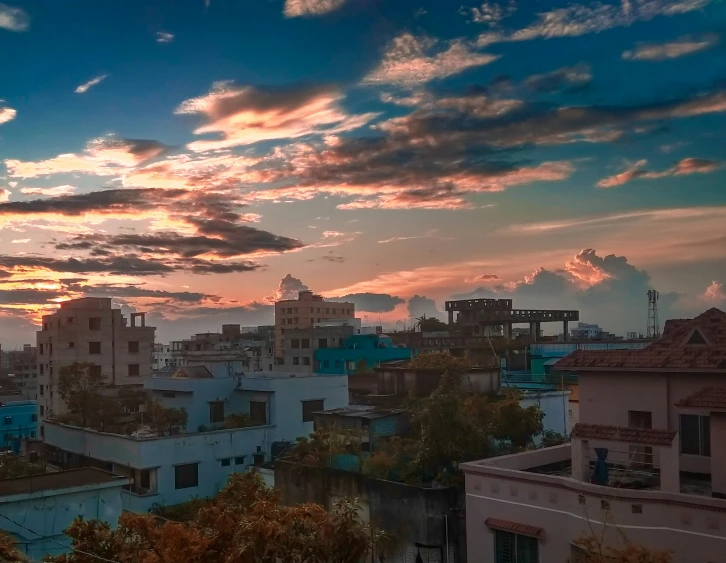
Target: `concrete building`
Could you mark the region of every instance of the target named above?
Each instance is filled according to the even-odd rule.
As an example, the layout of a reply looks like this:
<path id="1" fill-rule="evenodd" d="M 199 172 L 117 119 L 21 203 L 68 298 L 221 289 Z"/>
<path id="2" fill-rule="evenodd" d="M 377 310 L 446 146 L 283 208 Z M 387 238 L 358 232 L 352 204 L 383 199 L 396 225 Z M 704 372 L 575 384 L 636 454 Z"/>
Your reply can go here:
<path id="1" fill-rule="evenodd" d="M 0 449 L 12 449 L 17 453 L 19 450 L 20 440 L 24 438 L 36 438 L 38 431 L 38 407 L 36 401 L 24 400 L 18 401 L 0 402 L 0 442 Z"/>
<path id="2" fill-rule="evenodd" d="M 586 340 L 599 339 L 603 333 L 602 329 L 599 325 L 580 322 L 578 322 L 576 327 L 572 328 L 570 336 L 572 340 Z"/>
<path id="3" fill-rule="evenodd" d="M 281 360 L 284 358 L 284 337 L 287 331 L 295 329 L 307 329 L 318 323 L 325 321 L 337 319 L 355 319 L 355 304 L 347 302 L 340 302 L 328 301 L 308 290 L 299 292 L 298 299 L 278 301 L 275 304 L 275 357 Z"/>
<path id="4" fill-rule="evenodd" d="M 726 313 L 713 308 L 693 319 L 667 321 L 661 338 L 642 349 L 608 350 L 577 350 L 556 364 L 558 369 L 579 374 L 580 421 L 574 428 L 570 444 L 465 464 L 468 551 L 479 559 L 508 562 L 499 554 L 514 547 L 528 561 L 564 561 L 580 553 L 574 543 L 581 535 L 597 534 L 609 545 L 622 545 L 622 538 L 649 548 L 672 550 L 674 563 L 726 563 L 726 451 L 722 446 L 726 436 Z"/>
<path id="5" fill-rule="evenodd" d="M 175 359 L 171 351 L 171 344 L 158 343 L 154 343 L 153 347 L 152 368 L 152 372 L 154 372 L 166 369 L 170 366 L 176 366 Z"/>
<path id="6" fill-rule="evenodd" d="M 347 377 L 297 376 L 284 373 L 225 376 L 225 369 L 209 369 L 205 366 L 181 367 L 172 377 L 153 377 L 145 380 L 144 387 L 166 406 L 186 409 L 188 416 L 186 432 L 175 435 L 159 436 L 144 428 L 130 436 L 105 433 L 46 421 L 46 444 L 55 451 L 49 461 L 66 468 L 90 465 L 133 477 L 133 484 L 122 493 L 124 510 L 145 513 L 154 504 L 169 506 L 185 502 L 195 497 L 209 498 L 223 488 L 229 475 L 270 459 L 274 449 L 313 432 L 313 413 L 330 408 L 339 408 L 348 405 Z M 224 429 L 225 418 L 233 414 L 247 414 L 249 427 Z"/>
<path id="7" fill-rule="evenodd" d="M 360 367 L 364 366 L 367 371 L 377 367 L 385 362 L 407 360 L 413 359 L 411 350 L 402 346 L 396 346 L 388 335 L 368 334 L 358 334 L 347 337 L 338 347 L 317 348 L 314 353 L 315 372 L 323 374 L 346 374 L 353 375 L 358 373 Z"/>
<path id="8" fill-rule="evenodd" d="M 2 510 L 0 529 L 14 536 L 17 549 L 32 561 L 41 561 L 46 554 L 57 556 L 69 552 L 73 541 L 63 533 L 78 515 L 87 520 L 96 519 L 108 523 L 115 529 L 122 510 L 121 493 L 123 487 L 129 485 L 130 479 L 114 475 L 96 468 L 79 469 L 4 480 L 0 481 L 0 503 Z"/>
<path id="9" fill-rule="evenodd" d="M 562 322 L 564 334 L 568 334 L 568 323 L 579 320 L 579 312 L 574 310 L 549 310 L 513 309 L 513 303 L 511 299 L 475 299 L 470 300 L 446 301 L 445 308 L 448 313 L 449 332 L 458 333 L 464 336 L 477 335 L 486 335 L 498 331 L 498 327 L 503 327 L 503 334 L 508 340 L 512 340 L 512 327 L 516 324 L 529 324 L 529 336 L 534 342 L 542 336 L 541 323 Z"/>
<path id="10" fill-rule="evenodd" d="M 105 377 L 112 386 L 141 385 L 143 378 L 151 375 L 151 369 L 155 327 L 145 326 L 145 313 L 132 313 L 129 319 L 123 316 L 120 309 L 112 308 L 111 299 L 89 297 L 62 302 L 57 313 L 43 316 L 41 330 L 37 332 L 38 360 L 38 398 L 41 419 L 65 412 L 65 406 L 57 391 L 58 377 L 62 367 L 77 362 L 88 362 L 93 364 Z"/>
<path id="11" fill-rule="evenodd" d="M 25 399 L 30 400 L 36 400 L 38 389 L 38 375 L 37 348 L 27 344 L 20 350 L 12 350 L 3 353 L 7 356 L 7 366 L 4 373 L 8 380 L 12 381 Z"/>

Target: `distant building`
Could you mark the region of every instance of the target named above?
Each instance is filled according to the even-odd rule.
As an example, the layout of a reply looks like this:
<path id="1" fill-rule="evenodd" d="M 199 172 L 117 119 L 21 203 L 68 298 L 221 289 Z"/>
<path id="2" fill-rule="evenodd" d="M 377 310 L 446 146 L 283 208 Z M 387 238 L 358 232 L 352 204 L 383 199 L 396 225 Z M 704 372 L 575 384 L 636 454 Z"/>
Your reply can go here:
<path id="1" fill-rule="evenodd" d="M 24 399 L 32 400 L 36 400 L 38 389 L 38 375 L 37 348 L 27 344 L 20 350 L 13 350 L 2 353 L 6 356 L 6 367 L 3 374 L 8 382 L 12 383 L 13 387 L 18 390 Z"/>
<path id="2" fill-rule="evenodd" d="M 41 561 L 46 554 L 57 556 L 71 551 L 72 540 L 63 533 L 79 515 L 85 520 L 100 520 L 115 528 L 122 510 L 121 496 L 123 487 L 128 486 L 131 480 L 96 468 L 87 468 L 9 479 L 0 481 L 0 503 L 2 510 L 0 529 L 14 537 L 17 549 L 32 561 Z"/>
<path id="3" fill-rule="evenodd" d="M 171 351 L 171 345 L 162 343 L 154 343 L 153 352 L 152 371 L 155 372 L 166 368 L 171 365 L 171 366 L 175 366 L 174 358 Z"/>
<path id="4" fill-rule="evenodd" d="M 316 372 L 322 374 L 348 374 L 353 375 L 357 373 L 360 367 L 370 370 L 379 366 L 384 362 L 413 359 L 411 349 L 395 345 L 389 336 L 373 334 L 361 334 L 350 336 L 343 340 L 340 346 L 319 347 L 314 351 L 315 367 Z"/>
<path id="5" fill-rule="evenodd" d="M 142 428 L 131 436 L 106 433 L 46 421 L 46 443 L 54 453 L 49 460 L 62 467 L 98 466 L 133 478 L 133 485 L 123 492 L 123 507 L 128 511 L 144 513 L 154 504 L 169 506 L 185 502 L 195 497 L 209 498 L 223 488 L 230 473 L 248 470 L 250 465 L 268 462 L 276 448 L 313 432 L 313 412 L 348 406 L 347 376 L 326 377 L 294 375 L 288 373 L 227 375 L 227 366 L 220 361 L 218 365 L 181 367 L 170 377 L 147 378 L 143 386 L 165 406 L 185 409 L 189 415 L 186 430 L 180 434 L 163 437 Z M 249 426 L 225 429 L 225 418 L 236 414 L 246 414 Z"/>
<path id="6" fill-rule="evenodd" d="M 366 452 L 372 452 L 376 450 L 380 441 L 389 437 L 403 434 L 409 431 L 410 427 L 406 411 L 399 409 L 384 409 L 372 406 L 351 405 L 341 408 L 322 411 L 313 413 L 315 430 L 339 428 L 356 431 L 360 435 L 361 451 Z M 332 463 L 335 467 L 335 458 Z"/>
<path id="7" fill-rule="evenodd" d="M 19 441 L 24 438 L 36 438 L 38 431 L 38 407 L 36 401 L 32 400 L 17 400 L 19 401 L 0 402 L 0 449 L 12 449 L 19 452 Z"/>
<path id="8" fill-rule="evenodd" d="M 111 298 L 89 297 L 62 302 L 57 313 L 43 316 L 41 330 L 37 332 L 38 360 L 38 399 L 41 419 L 65 412 L 65 405 L 57 392 L 58 378 L 62 367 L 77 362 L 90 362 L 103 375 L 111 386 L 141 385 L 143 378 L 151 375 L 151 369 L 155 328 L 146 326 L 144 313 L 132 313 L 129 319 L 123 316 L 120 309 L 112 308 Z"/>
<path id="9" fill-rule="evenodd" d="M 586 340 L 599 339 L 603 333 L 602 329 L 599 325 L 580 322 L 578 322 L 576 326 L 570 330 L 570 335 L 572 340 Z"/>
<path id="10" fill-rule="evenodd" d="M 311 291 L 300 291 L 298 299 L 278 301 L 275 304 L 275 357 L 279 359 L 284 358 L 284 337 L 287 331 L 297 329 L 310 329 L 314 324 L 336 319 L 355 319 L 355 304 L 348 302 L 325 301 L 322 296 L 315 294 Z"/>
<path id="11" fill-rule="evenodd" d="M 569 444 L 462 464 L 466 477 L 466 510 L 469 559 L 501 561 L 497 554 L 513 547 L 525 561 L 564 561 L 583 557 L 582 549 L 574 543 L 584 535 L 594 535 L 611 545 L 626 541 L 652 549 L 672 551 L 674 563 L 723 561 L 726 548 L 726 457 L 723 443 L 726 438 L 726 313 L 714 308 L 692 319 L 667 320 L 662 337 L 639 349 L 578 349 L 556 363 L 556 370 L 578 374 L 581 410 Z"/>

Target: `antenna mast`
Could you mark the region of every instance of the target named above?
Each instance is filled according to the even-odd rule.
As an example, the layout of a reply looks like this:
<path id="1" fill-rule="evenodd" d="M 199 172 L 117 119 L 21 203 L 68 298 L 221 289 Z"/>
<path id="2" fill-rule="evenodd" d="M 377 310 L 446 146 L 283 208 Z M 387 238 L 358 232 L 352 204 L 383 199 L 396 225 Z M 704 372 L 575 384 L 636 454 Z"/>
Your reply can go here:
<path id="1" fill-rule="evenodd" d="M 659 292 L 652 289 L 647 291 L 648 301 L 648 315 L 647 334 L 647 338 L 652 339 L 660 338 L 660 329 L 658 315 L 657 302 L 659 298 Z"/>

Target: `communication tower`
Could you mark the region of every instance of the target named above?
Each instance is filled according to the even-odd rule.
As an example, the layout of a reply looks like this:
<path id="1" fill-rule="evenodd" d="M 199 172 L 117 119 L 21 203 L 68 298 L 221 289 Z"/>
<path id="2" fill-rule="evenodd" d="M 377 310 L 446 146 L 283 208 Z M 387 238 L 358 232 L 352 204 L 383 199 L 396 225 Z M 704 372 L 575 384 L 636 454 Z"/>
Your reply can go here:
<path id="1" fill-rule="evenodd" d="M 648 301 L 648 315 L 647 334 L 647 338 L 652 339 L 656 339 L 660 337 L 660 329 L 658 315 L 657 302 L 659 298 L 659 291 L 652 289 L 647 291 Z"/>

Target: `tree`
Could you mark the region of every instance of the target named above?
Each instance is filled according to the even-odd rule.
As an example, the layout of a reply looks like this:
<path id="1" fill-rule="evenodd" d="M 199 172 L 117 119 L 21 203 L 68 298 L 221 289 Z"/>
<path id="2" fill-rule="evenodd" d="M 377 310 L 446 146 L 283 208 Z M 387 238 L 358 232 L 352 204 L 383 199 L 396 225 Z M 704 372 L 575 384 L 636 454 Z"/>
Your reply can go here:
<path id="1" fill-rule="evenodd" d="M 19 563 L 28 561 L 26 557 L 18 551 L 15 545 L 15 541 L 13 537 L 1 531 L 0 532 L 0 563 Z"/>
<path id="2" fill-rule="evenodd" d="M 58 390 L 60 396 L 67 406 L 70 415 L 78 418 L 80 424 L 84 427 L 88 426 L 92 413 L 97 412 L 102 395 L 102 390 L 108 385 L 104 377 L 94 364 L 86 362 L 75 362 L 71 364 L 61 367 L 59 371 Z"/>
<path id="3" fill-rule="evenodd" d="M 186 428 L 188 418 L 188 414 L 186 410 L 181 408 L 166 407 L 156 400 L 150 398 L 147 402 L 146 409 L 146 422 L 152 429 L 160 435 L 167 435 L 178 434 Z"/>
<path id="4" fill-rule="evenodd" d="M 510 393 L 504 400 L 494 404 L 496 424 L 493 429 L 493 437 L 498 440 L 510 442 L 514 451 L 521 451 L 533 443 L 533 437 L 542 433 L 544 414 L 542 410 L 534 406 L 522 408 L 519 402 L 519 394 Z"/>
<path id="5" fill-rule="evenodd" d="M 0 480 L 43 474 L 46 472 L 46 465 L 44 461 L 35 462 L 31 462 L 19 457 L 8 455 L 0 456 Z"/>
<path id="6" fill-rule="evenodd" d="M 429 353 L 420 355 L 409 362 L 407 367 L 418 369 L 428 369 L 445 371 L 449 371 L 453 373 L 460 373 L 466 371 L 472 367 L 470 362 L 467 358 L 455 356 L 447 352 L 443 353 Z"/>
<path id="7" fill-rule="evenodd" d="M 666 550 L 652 550 L 640 545 L 630 542 L 623 534 L 619 532 L 623 546 L 611 546 L 605 545 L 604 540 L 593 535 L 584 536 L 573 542 L 580 551 L 576 557 L 571 558 L 571 563 L 672 563 L 672 553 Z"/>
<path id="8" fill-rule="evenodd" d="M 434 317 L 426 318 L 424 315 L 423 320 L 418 321 L 418 326 L 421 332 L 431 332 L 448 331 L 448 325 L 440 320 Z"/>
<path id="9" fill-rule="evenodd" d="M 99 557 L 122 563 L 204 563 L 213 561 L 223 563 L 357 563 L 369 557 L 372 549 L 384 538 L 382 534 L 373 531 L 360 520 L 358 508 L 354 502 L 339 502 L 330 513 L 317 504 L 282 506 L 278 491 L 266 488 L 257 474 L 238 473 L 231 476 L 226 486 L 218 495 L 203 506 L 192 521 L 185 523 L 168 522 L 160 523 L 152 516 L 122 513 L 116 530 L 104 523 L 78 519 L 65 531 L 72 539 L 74 552 L 47 560 L 54 563 L 97 563 Z"/>

